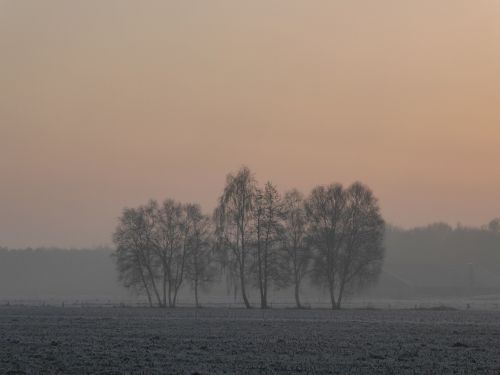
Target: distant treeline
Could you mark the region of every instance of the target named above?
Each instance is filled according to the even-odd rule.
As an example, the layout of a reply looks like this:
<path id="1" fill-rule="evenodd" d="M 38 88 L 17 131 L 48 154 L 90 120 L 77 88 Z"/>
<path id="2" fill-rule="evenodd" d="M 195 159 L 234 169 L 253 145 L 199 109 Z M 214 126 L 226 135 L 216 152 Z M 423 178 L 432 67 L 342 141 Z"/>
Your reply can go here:
<path id="1" fill-rule="evenodd" d="M 0 299 L 31 299 L 70 298 L 74 300 L 93 298 L 114 298 L 126 296 L 118 282 L 114 263 L 111 255 L 113 250 L 109 248 L 81 249 L 72 249 L 46 248 L 9 250 L 5 248 L 0 248 Z"/>
<path id="2" fill-rule="evenodd" d="M 460 225 L 453 227 L 445 223 L 436 223 L 426 226 L 406 230 L 392 226 L 387 226 L 385 244 L 387 251 L 387 262 L 394 264 L 469 264 L 479 265 L 490 271 L 500 275 L 500 219 L 494 219 L 488 224 L 481 227 L 468 227 Z"/>

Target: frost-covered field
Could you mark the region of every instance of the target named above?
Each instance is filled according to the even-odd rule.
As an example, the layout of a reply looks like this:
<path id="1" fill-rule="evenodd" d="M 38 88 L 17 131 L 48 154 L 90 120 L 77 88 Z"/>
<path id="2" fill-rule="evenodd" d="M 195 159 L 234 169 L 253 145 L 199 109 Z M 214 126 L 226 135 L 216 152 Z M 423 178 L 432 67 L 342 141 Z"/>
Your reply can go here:
<path id="1" fill-rule="evenodd" d="M 0 307 L 0 373 L 56 374 L 87 373 L 121 374 L 126 373 L 291 373 L 410 373 L 485 373 L 498 374 L 500 367 L 500 312 L 479 311 L 352 310 L 341 311 L 276 309 L 267 311 L 217 308 L 168 310 L 139 308 L 7 307 Z"/>

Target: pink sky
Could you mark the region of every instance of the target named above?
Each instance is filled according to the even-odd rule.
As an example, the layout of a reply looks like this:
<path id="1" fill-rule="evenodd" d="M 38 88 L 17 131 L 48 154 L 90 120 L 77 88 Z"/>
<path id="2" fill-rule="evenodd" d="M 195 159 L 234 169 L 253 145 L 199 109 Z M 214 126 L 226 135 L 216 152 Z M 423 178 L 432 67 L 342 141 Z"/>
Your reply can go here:
<path id="1" fill-rule="evenodd" d="M 493 0 L 458 0 L 232 1 L 6 1 L 0 2 L 0 246 L 90 246 L 110 243 L 116 220 L 124 206 L 139 205 L 150 198 L 163 199 L 168 197 L 201 203 L 207 211 L 213 209 L 227 173 L 244 164 L 252 168 L 261 182 L 271 179 L 283 191 L 294 186 L 307 193 L 317 183 L 364 181 L 376 192 L 386 221 L 407 227 L 438 221 L 481 226 L 500 214 L 500 2 Z"/>

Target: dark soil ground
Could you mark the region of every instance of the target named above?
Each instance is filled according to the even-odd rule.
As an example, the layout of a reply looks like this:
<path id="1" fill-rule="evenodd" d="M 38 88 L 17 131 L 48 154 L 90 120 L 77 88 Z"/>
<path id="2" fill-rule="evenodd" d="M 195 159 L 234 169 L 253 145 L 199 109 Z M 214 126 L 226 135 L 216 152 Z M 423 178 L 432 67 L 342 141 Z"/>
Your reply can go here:
<path id="1" fill-rule="evenodd" d="M 0 308 L 0 374 L 145 374 L 274 373 L 403 374 L 454 374 L 500 374 L 500 312 L 470 311 L 360 310 L 345 310 L 341 311 L 276 309 L 267 311 L 217 308 L 191 309 L 185 308 L 175 309 L 55 307 L 4 306 Z"/>

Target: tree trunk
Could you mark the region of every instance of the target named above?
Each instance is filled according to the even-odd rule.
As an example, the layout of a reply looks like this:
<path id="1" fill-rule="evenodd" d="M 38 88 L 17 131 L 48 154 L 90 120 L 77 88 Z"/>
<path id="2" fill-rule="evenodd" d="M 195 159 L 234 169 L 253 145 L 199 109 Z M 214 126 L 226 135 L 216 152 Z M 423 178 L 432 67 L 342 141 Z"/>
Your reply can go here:
<path id="1" fill-rule="evenodd" d="M 151 295 L 148 289 L 146 288 L 147 297 L 148 299 L 149 307 L 153 307 L 153 303 L 152 300 Z"/>
<path id="2" fill-rule="evenodd" d="M 173 307 L 176 307 L 176 303 L 179 289 L 180 289 L 180 285 L 175 285 L 173 301 Z"/>
<path id="3" fill-rule="evenodd" d="M 260 305 L 262 309 L 265 308 L 265 295 L 264 282 L 263 259 L 262 250 L 261 227 L 261 223 L 260 212 L 257 217 L 257 222 L 256 226 L 257 228 L 257 263 L 258 267 L 257 271 L 258 283 L 260 299 Z"/>
<path id="4" fill-rule="evenodd" d="M 336 309 L 339 310 L 341 309 L 341 301 L 342 297 L 340 295 L 337 300 Z"/>
<path id="5" fill-rule="evenodd" d="M 329 289 L 331 302 L 331 306 L 332 310 L 334 310 L 338 309 L 338 308 L 335 297 L 335 290 L 333 282 L 330 281 L 329 284 Z"/>
<path id="6" fill-rule="evenodd" d="M 159 306 L 163 305 L 161 303 L 161 299 L 155 284 L 153 281 L 153 288 L 155 295 L 157 299 L 158 304 Z"/>
<path id="7" fill-rule="evenodd" d="M 251 306 L 248 299 L 246 294 L 245 279 L 245 253 L 246 249 L 245 244 L 245 235 L 244 230 L 241 230 L 241 253 L 239 261 L 241 290 L 243 300 L 246 308 L 250 310 Z"/>
<path id="8" fill-rule="evenodd" d="M 267 289 L 266 284 L 264 279 L 263 283 L 263 287 L 261 293 L 261 309 L 266 309 L 268 308 L 267 299 Z"/>
<path id="9" fill-rule="evenodd" d="M 271 231 L 271 221 L 273 217 L 272 212 L 269 216 L 268 222 L 266 228 L 266 233 L 264 242 L 263 265 L 263 298 L 261 304 L 261 309 L 267 309 L 268 307 L 267 299 L 268 287 L 269 274 L 268 273 L 268 265 L 269 267 L 268 260 L 269 250 Z"/>
<path id="10" fill-rule="evenodd" d="M 295 299 L 297 308 L 301 309 L 303 308 L 300 301 L 300 281 L 298 280 L 296 280 L 295 285 Z"/>
<path id="11" fill-rule="evenodd" d="M 264 260 L 263 269 L 264 267 L 263 274 L 263 281 L 262 279 L 263 285 L 263 290 L 261 302 L 261 308 L 263 309 L 267 309 L 268 307 L 267 301 L 268 281 L 268 273 L 267 269 L 268 263 L 267 265 L 268 260 L 267 259 L 268 245 L 267 242 L 264 251 L 264 257 L 263 262 Z"/>
<path id="12" fill-rule="evenodd" d="M 173 279 L 169 278 L 168 293 L 168 299 L 169 307 L 176 307 L 173 306 L 172 291 L 172 280 Z"/>
<path id="13" fill-rule="evenodd" d="M 261 309 L 267 309 L 268 307 L 267 303 L 267 299 L 265 295 L 261 296 Z"/>
<path id="14" fill-rule="evenodd" d="M 262 309 L 268 308 L 267 307 L 266 296 L 266 292 L 263 280 L 262 279 L 262 275 L 260 270 L 259 273 L 259 283 L 260 301 L 260 305 Z"/>
<path id="15" fill-rule="evenodd" d="M 196 248 L 197 250 L 193 253 L 194 273 L 194 285 L 195 303 L 195 307 L 197 308 L 199 307 L 198 292 L 199 276 L 201 272 L 199 266 L 198 257 L 198 249 L 200 249 L 200 244 L 198 239 Z"/>
<path id="16" fill-rule="evenodd" d="M 142 269 L 140 273 L 141 275 L 141 279 L 143 283 L 147 296 L 150 308 L 151 307 L 153 307 L 153 304 L 151 294 L 149 290 L 148 286 L 143 274 Z"/>
<path id="17" fill-rule="evenodd" d="M 244 265 L 240 264 L 240 275 L 241 291 L 242 297 L 246 308 L 250 310 L 251 306 L 247 297 L 246 292 L 245 282 L 244 271 Z"/>
<path id="18" fill-rule="evenodd" d="M 196 278 L 194 285 L 195 302 L 196 309 L 197 308 L 199 307 L 198 292 L 198 281 Z"/>
<path id="19" fill-rule="evenodd" d="M 263 282 L 262 260 L 260 245 L 258 245 L 258 261 L 257 259 L 258 265 L 258 283 L 260 296 L 260 300 L 261 308 L 265 308 L 265 292 Z"/>
<path id="20" fill-rule="evenodd" d="M 155 282 L 154 277 L 152 270 L 148 267 L 148 271 L 150 276 L 151 282 L 152 287 L 157 300 L 159 306 L 161 306 L 162 305 L 161 298 L 159 293 Z"/>
<path id="21" fill-rule="evenodd" d="M 297 308 L 301 309 L 304 307 L 301 305 L 300 298 L 300 288 L 301 278 L 298 264 L 297 253 L 298 251 L 297 240 L 294 240 L 293 251 L 293 269 L 294 273 L 295 299 Z"/>
<path id="22" fill-rule="evenodd" d="M 178 293 L 183 282 L 185 265 L 187 253 L 186 244 L 186 240 L 184 240 L 184 242 L 182 252 L 182 259 L 181 263 L 180 268 L 181 269 L 177 268 L 176 273 L 176 278 L 174 286 L 173 306 L 171 307 L 175 307 L 177 299 Z M 187 234 L 184 235 L 187 236 Z"/>
<path id="23" fill-rule="evenodd" d="M 164 270 L 163 281 L 163 307 L 166 307 L 167 303 L 167 280 L 168 280 L 166 272 Z"/>
<path id="24" fill-rule="evenodd" d="M 341 285 L 339 290 L 339 294 L 337 300 L 337 309 L 341 309 L 341 302 L 343 295 L 345 285 L 345 281 L 343 281 Z"/>
<path id="25" fill-rule="evenodd" d="M 264 291 L 263 296 L 261 302 L 261 307 L 262 309 L 266 309 L 268 308 L 267 297 L 267 283 L 265 283 L 264 286 Z"/>
<path id="26" fill-rule="evenodd" d="M 149 289 L 147 281 L 148 275 L 151 280 L 151 285 L 152 287 L 158 302 L 158 305 L 161 306 L 161 300 L 154 280 L 154 276 L 152 271 L 148 263 L 144 262 L 140 259 L 138 261 L 141 267 L 141 278 L 145 287 L 151 307 L 153 305 L 151 293 Z M 143 272 L 143 266 L 145 271 L 147 271 L 148 272 Z"/>

